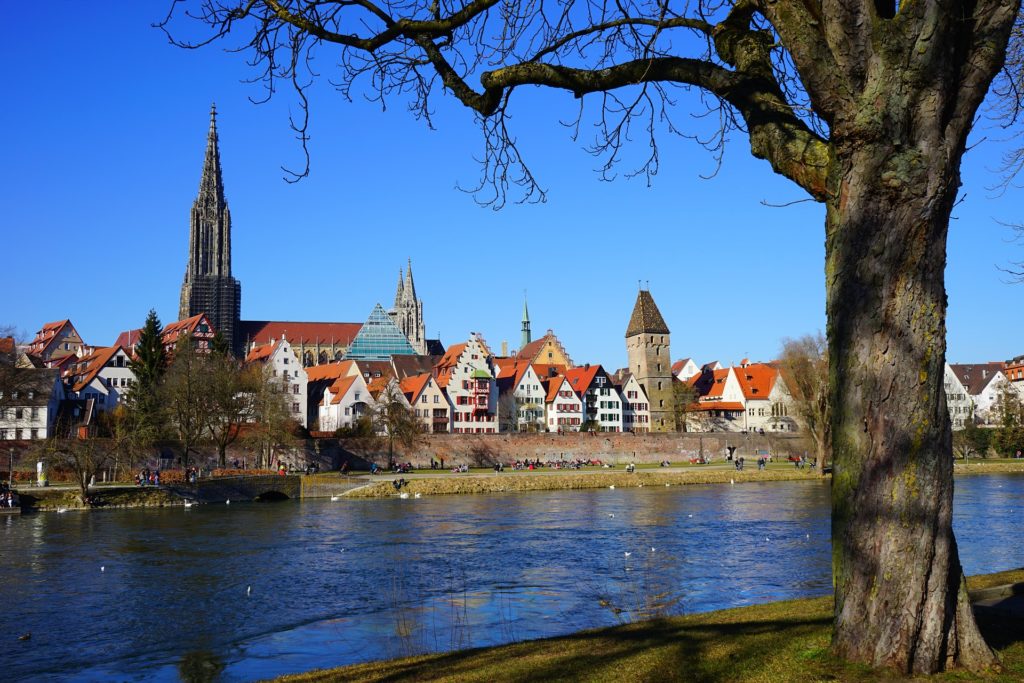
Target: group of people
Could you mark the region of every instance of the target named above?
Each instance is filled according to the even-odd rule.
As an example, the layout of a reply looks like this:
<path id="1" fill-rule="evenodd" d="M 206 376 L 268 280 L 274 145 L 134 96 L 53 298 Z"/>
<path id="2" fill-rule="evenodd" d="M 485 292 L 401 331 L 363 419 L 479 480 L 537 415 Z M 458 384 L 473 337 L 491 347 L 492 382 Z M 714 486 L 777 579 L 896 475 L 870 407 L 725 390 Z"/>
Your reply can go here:
<path id="1" fill-rule="evenodd" d="M 603 466 L 603 461 L 596 459 L 581 459 L 579 458 L 572 460 L 561 459 L 542 462 L 538 458 L 533 460 L 517 460 L 511 465 L 514 470 L 532 470 L 539 469 L 543 467 L 554 469 L 566 469 L 577 470 L 589 466 Z"/>
<path id="2" fill-rule="evenodd" d="M 6 483 L 0 485 L 0 507 L 5 508 L 12 508 L 17 507 L 19 503 L 17 495 L 10 489 Z"/>
<path id="3" fill-rule="evenodd" d="M 160 486 L 160 470 L 151 470 L 148 468 L 144 468 L 135 476 L 135 482 L 137 486 L 144 487 L 148 485 L 153 486 Z"/>

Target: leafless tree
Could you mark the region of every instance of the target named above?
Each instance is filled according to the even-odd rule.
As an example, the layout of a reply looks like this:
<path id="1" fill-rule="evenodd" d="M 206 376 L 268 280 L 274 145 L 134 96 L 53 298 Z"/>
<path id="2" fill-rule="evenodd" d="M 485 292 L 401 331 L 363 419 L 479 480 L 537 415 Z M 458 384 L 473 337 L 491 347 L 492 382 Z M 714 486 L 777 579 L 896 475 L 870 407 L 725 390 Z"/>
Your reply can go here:
<path id="1" fill-rule="evenodd" d="M 851 660 L 922 674 L 959 666 L 981 671 L 998 661 L 975 626 L 952 528 L 952 445 L 944 398 L 946 241 L 968 137 L 988 90 L 1006 64 L 1012 31 L 1018 45 L 1020 0 L 692 0 L 671 5 L 663 0 L 549 3 L 538 0 L 399 0 L 395 2 L 307 0 L 178 0 L 162 25 L 167 29 L 183 4 L 198 22 L 175 28 L 178 43 L 197 45 L 226 39 L 245 52 L 270 97 L 282 81 L 294 87 L 302 112 L 292 123 L 305 150 L 308 124 L 307 91 L 321 69 L 346 98 L 359 91 L 383 102 L 407 95 L 413 114 L 430 121 L 432 95 L 441 88 L 475 112 L 484 134 L 481 200 L 499 206 L 516 186 L 523 200 L 543 198 L 541 187 L 521 156 L 508 117 L 515 94 L 532 85 L 565 91 L 579 101 L 579 116 L 572 123 L 575 134 L 596 123 L 590 150 L 602 157 L 601 174 L 612 177 L 630 139 L 641 136 L 647 145 L 632 173 L 651 178 L 660 164 L 657 131 L 686 135 L 673 116 L 698 97 L 719 128 L 702 141 L 719 160 L 731 132 L 745 132 L 752 153 L 826 207 L 825 239 L 832 452 L 834 459 L 832 534 L 835 599 L 833 651 Z M 1002 101 L 1015 113 L 1020 103 L 1017 53 L 1011 53 Z M 197 26 L 203 33 L 190 42 L 182 32 Z M 595 99 L 592 117 L 582 105 Z"/>
<path id="2" fill-rule="evenodd" d="M 828 373 L 829 369 L 827 346 L 824 338 L 820 333 L 816 335 L 806 335 L 800 338 L 783 340 L 779 363 L 782 376 L 792 397 L 793 405 L 802 427 L 813 443 L 817 459 L 823 471 L 828 460 L 829 437 L 828 432 L 830 420 L 828 403 L 829 393 Z"/>
<path id="3" fill-rule="evenodd" d="M 159 403 L 168 417 L 167 421 L 182 450 L 182 463 L 185 468 L 189 467 L 191 455 L 203 437 L 207 429 L 206 419 L 209 411 L 208 400 L 208 381 L 209 360 L 206 355 L 196 352 L 189 336 L 184 334 L 178 341 L 171 364 L 168 368 L 158 391 Z"/>
<path id="4" fill-rule="evenodd" d="M 47 440 L 40 451 L 50 465 L 71 471 L 79 488 L 80 501 L 84 504 L 88 502 L 90 485 L 101 472 L 109 467 L 113 460 L 112 452 L 105 440 L 91 438 L 87 439 L 67 438 L 52 438 Z"/>

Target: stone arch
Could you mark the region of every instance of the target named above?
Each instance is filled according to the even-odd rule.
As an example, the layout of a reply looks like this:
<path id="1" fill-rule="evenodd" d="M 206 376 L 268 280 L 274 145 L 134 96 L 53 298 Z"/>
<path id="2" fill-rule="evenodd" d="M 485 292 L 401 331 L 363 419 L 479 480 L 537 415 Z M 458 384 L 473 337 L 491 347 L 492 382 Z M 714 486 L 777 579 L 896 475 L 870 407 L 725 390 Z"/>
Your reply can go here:
<path id="1" fill-rule="evenodd" d="M 341 361 L 343 357 L 343 352 L 339 350 L 334 353 L 334 360 L 337 361 Z"/>
<path id="2" fill-rule="evenodd" d="M 326 351 L 321 351 L 318 356 L 318 364 L 326 364 L 328 361 L 328 355 Z"/>

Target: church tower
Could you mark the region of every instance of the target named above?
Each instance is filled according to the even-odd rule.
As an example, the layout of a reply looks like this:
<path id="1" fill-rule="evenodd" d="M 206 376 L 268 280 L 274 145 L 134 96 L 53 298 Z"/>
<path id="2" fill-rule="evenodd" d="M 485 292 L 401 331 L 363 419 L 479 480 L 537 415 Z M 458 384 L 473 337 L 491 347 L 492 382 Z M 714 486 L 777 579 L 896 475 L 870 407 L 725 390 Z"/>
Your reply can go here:
<path id="1" fill-rule="evenodd" d="M 407 338 L 417 354 L 426 355 L 425 325 L 423 315 L 423 302 L 416 295 L 410 258 L 405 273 L 400 269 L 394 305 L 389 314 L 397 326 Z"/>
<path id="2" fill-rule="evenodd" d="M 630 372 L 635 376 L 646 392 L 649 403 L 650 419 L 650 432 L 673 432 L 676 428 L 673 394 L 673 378 L 671 370 L 670 332 L 649 291 L 640 289 L 626 332 L 626 342 Z"/>
<path id="3" fill-rule="evenodd" d="M 523 312 L 520 349 L 524 348 L 531 343 L 532 339 L 531 329 L 526 298 L 524 297 L 524 307 Z"/>
<path id="4" fill-rule="evenodd" d="M 242 352 L 240 345 L 244 340 L 237 338 L 241 298 L 240 283 L 231 275 L 231 219 L 225 198 L 219 152 L 215 105 L 211 106 L 210 121 L 204 164 L 197 197 L 193 204 L 190 217 L 189 259 L 181 289 L 179 320 L 202 313 L 206 314 L 216 331 L 220 332 L 236 356 Z"/>

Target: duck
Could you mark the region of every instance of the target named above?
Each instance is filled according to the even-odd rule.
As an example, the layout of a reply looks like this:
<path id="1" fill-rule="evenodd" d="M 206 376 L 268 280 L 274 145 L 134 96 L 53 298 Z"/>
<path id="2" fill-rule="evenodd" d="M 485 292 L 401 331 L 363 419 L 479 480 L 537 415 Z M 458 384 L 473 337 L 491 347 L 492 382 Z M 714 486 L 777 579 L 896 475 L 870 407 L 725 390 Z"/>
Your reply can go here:
<path id="1" fill-rule="evenodd" d="M 337 502 L 340 498 L 340 496 L 336 495 L 334 495 L 330 497 L 331 502 Z"/>

